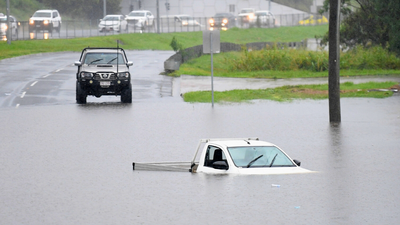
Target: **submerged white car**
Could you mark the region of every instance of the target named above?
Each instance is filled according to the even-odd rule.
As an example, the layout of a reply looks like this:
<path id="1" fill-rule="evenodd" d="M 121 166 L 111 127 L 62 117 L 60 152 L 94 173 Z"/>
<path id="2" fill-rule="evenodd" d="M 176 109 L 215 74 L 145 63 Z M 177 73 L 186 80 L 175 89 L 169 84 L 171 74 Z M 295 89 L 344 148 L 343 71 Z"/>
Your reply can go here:
<path id="1" fill-rule="evenodd" d="M 98 24 L 99 29 L 99 32 L 110 31 L 122 32 L 120 31 L 122 30 L 127 30 L 128 28 L 127 21 L 125 20 L 125 16 L 121 15 L 108 15 L 101 19 L 99 25 Z"/>

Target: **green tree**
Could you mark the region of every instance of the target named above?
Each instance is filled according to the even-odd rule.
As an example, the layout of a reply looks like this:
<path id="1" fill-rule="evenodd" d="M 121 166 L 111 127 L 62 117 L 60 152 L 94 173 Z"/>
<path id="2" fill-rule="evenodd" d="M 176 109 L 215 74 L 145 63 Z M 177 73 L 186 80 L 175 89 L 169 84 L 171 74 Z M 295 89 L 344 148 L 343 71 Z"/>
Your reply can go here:
<path id="1" fill-rule="evenodd" d="M 341 6 L 342 20 L 340 30 L 340 42 L 342 46 L 351 48 L 357 45 L 369 46 L 372 45 L 379 45 L 388 49 L 400 56 L 400 1 L 396 0 L 341 0 Z M 329 0 L 325 0 L 322 11 L 327 12 L 329 9 Z M 322 43 L 328 43 L 328 32 L 323 38 Z"/>

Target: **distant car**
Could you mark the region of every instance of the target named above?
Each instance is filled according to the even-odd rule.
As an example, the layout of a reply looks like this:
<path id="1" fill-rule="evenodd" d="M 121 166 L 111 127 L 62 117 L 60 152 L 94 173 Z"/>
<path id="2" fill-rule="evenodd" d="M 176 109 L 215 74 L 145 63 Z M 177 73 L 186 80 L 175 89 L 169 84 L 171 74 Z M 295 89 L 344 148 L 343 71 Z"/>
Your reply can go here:
<path id="1" fill-rule="evenodd" d="M 187 15 L 175 15 L 174 18 L 175 22 L 180 23 L 180 25 L 185 26 L 201 26 L 201 25 L 194 17 Z"/>
<path id="2" fill-rule="evenodd" d="M 29 20 L 29 32 L 31 32 L 39 30 L 43 31 L 46 30 L 50 32 L 51 32 L 55 29 L 58 32 L 60 32 L 62 22 L 61 17 L 58 11 L 56 10 L 37 10 Z"/>
<path id="3" fill-rule="evenodd" d="M 120 31 L 122 30 L 126 30 L 128 29 L 128 25 L 126 19 L 125 21 L 125 16 L 121 15 L 108 15 L 106 16 L 100 20 L 100 22 L 98 26 L 99 28 L 99 32 L 110 31 L 122 32 Z"/>
<path id="4" fill-rule="evenodd" d="M 299 24 L 302 25 L 308 25 L 323 24 L 328 23 L 328 19 L 324 16 L 320 15 L 313 16 L 315 15 L 311 15 L 308 17 L 304 18 L 304 19 L 299 21 Z"/>
<path id="5" fill-rule="evenodd" d="M 8 26 L 7 23 L 7 16 L 1 13 L 0 14 L 0 37 L 4 37 L 7 35 Z M 16 19 L 16 18 L 10 15 L 10 20 L 11 34 L 12 36 L 16 36 L 18 35 L 18 31 L 19 23 Z M 3 39 L 5 38 L 1 38 Z"/>
<path id="6" fill-rule="evenodd" d="M 256 24 L 259 24 L 261 26 L 266 26 L 270 27 L 275 26 L 276 22 L 274 15 L 269 11 L 257 11 L 255 12 Z"/>
<path id="7" fill-rule="evenodd" d="M 255 9 L 253 8 L 243 8 L 238 15 L 238 20 L 241 25 L 246 24 L 250 24 L 254 23 L 256 18 L 255 17 Z"/>
<path id="8" fill-rule="evenodd" d="M 223 28 L 230 28 L 236 26 L 236 18 L 233 14 L 229 13 L 216 13 L 214 17 L 210 18 L 209 21 L 210 27 Z"/>
<path id="9" fill-rule="evenodd" d="M 155 25 L 155 21 L 154 16 L 150 11 L 146 10 L 140 10 L 138 11 L 132 11 L 126 16 L 126 20 L 127 20 L 129 26 L 133 26 L 135 30 L 136 29 L 145 29 L 148 27 L 153 26 Z"/>
<path id="10" fill-rule="evenodd" d="M 128 60 L 124 50 L 121 48 L 87 48 L 83 49 L 79 60 L 73 64 L 78 67 L 76 78 L 77 78 L 76 85 L 76 100 L 78 104 L 86 104 L 88 95 L 92 95 L 99 98 L 103 95 L 120 95 L 122 103 L 132 103 L 132 93 L 131 76 L 128 68 L 134 64 Z"/>

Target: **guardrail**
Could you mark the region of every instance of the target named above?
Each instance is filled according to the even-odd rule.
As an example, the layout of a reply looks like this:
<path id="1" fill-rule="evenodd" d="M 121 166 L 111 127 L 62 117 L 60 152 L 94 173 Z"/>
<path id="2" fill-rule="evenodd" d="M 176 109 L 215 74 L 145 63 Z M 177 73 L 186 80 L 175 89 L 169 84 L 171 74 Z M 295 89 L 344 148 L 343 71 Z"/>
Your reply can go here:
<path id="1" fill-rule="evenodd" d="M 98 36 L 103 36 L 124 33 L 157 33 L 159 28 L 159 33 L 189 32 L 202 31 L 210 29 L 209 21 L 210 17 L 194 17 L 195 22 L 183 21 L 179 20 L 173 16 L 168 17 L 160 17 L 160 23 L 158 27 L 156 22 L 142 28 L 138 28 L 130 24 L 124 29 L 117 31 L 112 30 L 107 32 L 101 32 L 99 29 L 99 20 L 84 20 L 80 21 L 70 20 L 64 20 L 61 25 L 60 30 L 56 29 L 52 30 L 40 30 L 29 31 L 29 21 L 21 21 L 16 31 L 11 31 L 12 40 L 52 39 L 60 38 L 61 39 Z M 313 20 L 306 21 L 309 15 L 310 14 L 289 14 L 287 15 L 276 15 L 273 23 L 264 20 L 256 19 L 252 22 L 244 21 L 239 18 L 235 19 L 234 25 L 229 27 L 236 27 L 244 29 L 255 27 L 266 28 L 272 28 L 282 26 L 313 26 L 327 23 L 327 21 L 321 22 L 317 20 L 311 21 Z M 0 39 L 7 40 L 4 36 Z M 157 21 L 157 17 L 153 20 Z"/>

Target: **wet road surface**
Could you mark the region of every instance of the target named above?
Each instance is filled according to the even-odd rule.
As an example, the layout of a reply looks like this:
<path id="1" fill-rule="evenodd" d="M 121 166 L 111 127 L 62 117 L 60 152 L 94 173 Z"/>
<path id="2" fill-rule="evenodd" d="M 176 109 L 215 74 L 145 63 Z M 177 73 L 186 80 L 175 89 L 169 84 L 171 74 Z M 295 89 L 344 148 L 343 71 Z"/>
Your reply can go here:
<path id="1" fill-rule="evenodd" d="M 137 94 L 132 104 L 121 104 L 118 97 L 94 98 L 86 105 L 75 105 L 75 68 L 71 66 L 80 53 L 55 54 L 60 59 L 48 64 L 45 60 L 37 59 L 37 67 L 19 75 L 19 82 L 4 82 L 12 74 L 4 72 L 5 67 L 14 72 L 19 69 L 13 60 L 0 62 L 1 72 L 0 162 L 0 217 L 4 224 L 221 224 L 397 224 L 399 220 L 400 184 L 399 145 L 400 129 L 400 98 L 398 94 L 386 99 L 346 98 L 341 100 L 342 124 L 336 127 L 329 124 L 327 100 L 297 100 L 290 103 L 281 103 L 270 101 L 253 101 L 249 103 L 215 104 L 213 109 L 210 104 L 186 104 L 173 90 L 183 81 L 158 75 L 163 62 L 154 60 L 159 56 L 169 58 L 168 54 L 144 51 L 128 55 L 129 60 L 137 61 L 135 72 L 141 74 L 134 78 L 140 84 L 133 89 Z M 171 172 L 133 171 L 131 163 L 135 161 L 190 161 L 200 138 L 255 137 L 277 144 L 293 158 L 302 161 L 302 167 L 319 172 L 314 174 L 259 176 L 224 176 Z M 33 91 L 42 82 L 43 87 Z M 32 60 L 30 56 L 19 60 Z M 135 54 L 142 55 L 134 60 Z"/>

